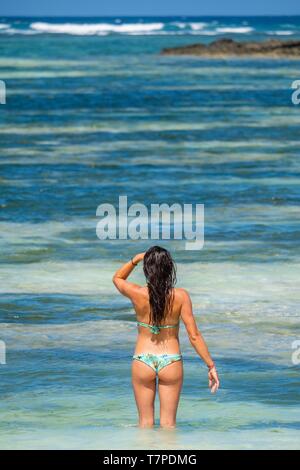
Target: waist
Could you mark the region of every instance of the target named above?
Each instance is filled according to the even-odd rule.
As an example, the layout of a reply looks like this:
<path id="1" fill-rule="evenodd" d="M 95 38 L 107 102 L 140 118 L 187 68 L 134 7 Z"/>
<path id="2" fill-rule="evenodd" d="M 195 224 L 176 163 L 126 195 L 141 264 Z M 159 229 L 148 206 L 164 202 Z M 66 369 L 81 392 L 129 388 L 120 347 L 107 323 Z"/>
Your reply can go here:
<path id="1" fill-rule="evenodd" d="M 145 352 L 158 355 L 161 354 L 181 354 L 180 349 L 180 343 L 178 337 L 173 336 L 173 337 L 166 339 L 153 341 L 152 335 L 148 334 L 139 334 L 136 343 L 135 350 L 134 354 L 141 354 Z"/>

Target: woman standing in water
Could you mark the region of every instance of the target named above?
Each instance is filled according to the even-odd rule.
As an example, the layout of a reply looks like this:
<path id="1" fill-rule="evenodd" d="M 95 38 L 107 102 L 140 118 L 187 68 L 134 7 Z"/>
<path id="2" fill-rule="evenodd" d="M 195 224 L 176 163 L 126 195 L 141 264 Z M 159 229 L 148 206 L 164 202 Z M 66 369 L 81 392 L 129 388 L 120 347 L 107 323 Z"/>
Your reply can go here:
<path id="1" fill-rule="evenodd" d="M 158 388 L 160 403 L 160 426 L 165 427 L 176 427 L 176 416 L 183 379 L 183 364 L 178 335 L 179 331 L 179 323 L 180 317 L 186 328 L 191 344 L 208 367 L 209 386 L 213 394 L 217 391 L 219 386 L 219 381 L 216 369 L 205 342 L 196 324 L 192 309 L 190 297 L 186 290 L 174 287 L 176 280 L 176 269 L 170 253 L 164 248 L 153 246 L 145 253 L 138 254 L 120 268 L 113 277 L 113 281 L 120 293 L 131 300 L 137 316 L 138 334 L 132 365 L 132 382 L 139 415 L 139 426 L 144 427 L 152 427 L 154 423 L 154 405 L 156 390 L 156 376 L 158 376 Z M 147 282 L 147 286 L 140 286 L 126 280 L 134 268 L 142 259 L 145 277 Z"/>

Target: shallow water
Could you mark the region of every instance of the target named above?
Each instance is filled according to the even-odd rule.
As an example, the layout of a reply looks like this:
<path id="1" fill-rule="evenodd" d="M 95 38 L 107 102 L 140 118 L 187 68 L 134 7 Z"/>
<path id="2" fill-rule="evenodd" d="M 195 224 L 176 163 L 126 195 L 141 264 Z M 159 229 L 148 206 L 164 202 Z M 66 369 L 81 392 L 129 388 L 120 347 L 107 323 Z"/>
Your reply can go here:
<path id="1" fill-rule="evenodd" d="M 291 105 L 291 82 L 299 77 L 299 61 L 279 60 L 215 60 L 159 56 L 162 47 L 212 39 L 207 32 L 219 36 L 218 28 L 254 28 L 234 35 L 237 39 L 271 37 L 270 31 L 292 31 L 292 37 L 300 37 L 300 19 L 248 19 L 248 26 L 239 19 L 228 18 L 204 26 L 180 26 L 165 24 L 159 34 L 127 34 L 112 30 L 105 36 L 62 34 L 43 30 L 33 34 L 30 19 L 14 25 L 0 30 L 0 76 L 7 84 L 7 105 L 1 106 L 0 121 L 0 235 L 0 339 L 6 343 L 7 365 L 0 365 L 0 448 L 146 448 L 150 449 L 265 448 L 300 448 L 299 365 L 292 364 L 293 342 L 300 339 L 299 316 L 300 227 L 299 107 Z M 176 431 L 140 430 L 136 427 L 136 409 L 130 385 L 130 363 L 136 332 L 132 308 L 126 299 L 119 297 L 111 283 L 112 274 L 127 257 L 150 246 L 148 241 L 100 241 L 96 236 L 96 207 L 105 201 L 117 205 L 119 195 L 127 194 L 129 203 L 205 203 L 205 243 L 203 251 L 188 252 L 181 241 L 160 242 L 171 250 L 178 265 L 178 284 L 190 290 L 197 320 L 218 365 L 222 383 L 217 397 L 208 394 L 205 368 L 189 345 L 182 326 L 180 334 L 185 366 L 185 378 Z M 144 283 L 139 267 L 132 279 Z"/>

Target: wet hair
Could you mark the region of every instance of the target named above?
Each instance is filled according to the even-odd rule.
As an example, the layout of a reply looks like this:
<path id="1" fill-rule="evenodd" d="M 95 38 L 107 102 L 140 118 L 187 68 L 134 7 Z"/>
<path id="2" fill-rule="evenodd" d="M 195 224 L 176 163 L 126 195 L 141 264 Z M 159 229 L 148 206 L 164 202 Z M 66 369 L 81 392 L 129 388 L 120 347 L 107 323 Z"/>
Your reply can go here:
<path id="1" fill-rule="evenodd" d="M 156 325 L 160 325 L 172 309 L 173 299 L 173 289 L 176 282 L 176 266 L 168 250 L 158 246 L 153 246 L 148 249 L 144 257 L 143 268 L 147 283 L 149 293 L 150 311 L 150 324 Z"/>

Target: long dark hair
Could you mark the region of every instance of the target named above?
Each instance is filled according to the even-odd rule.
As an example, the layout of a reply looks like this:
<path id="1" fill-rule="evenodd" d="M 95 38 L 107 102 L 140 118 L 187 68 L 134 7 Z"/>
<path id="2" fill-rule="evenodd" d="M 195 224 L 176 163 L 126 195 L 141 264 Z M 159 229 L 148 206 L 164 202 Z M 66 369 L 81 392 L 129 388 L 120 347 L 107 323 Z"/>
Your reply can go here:
<path id="1" fill-rule="evenodd" d="M 173 289 L 176 282 L 176 266 L 168 250 L 158 246 L 150 247 L 145 254 L 143 268 L 147 283 L 149 293 L 150 311 L 150 324 L 156 325 L 160 325 L 171 310 L 173 302 Z"/>

